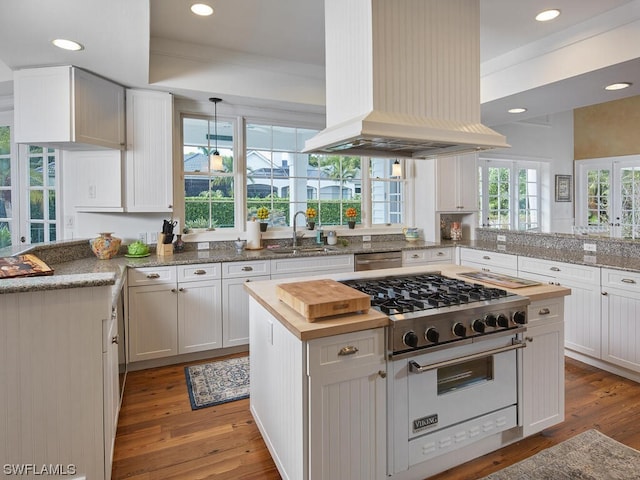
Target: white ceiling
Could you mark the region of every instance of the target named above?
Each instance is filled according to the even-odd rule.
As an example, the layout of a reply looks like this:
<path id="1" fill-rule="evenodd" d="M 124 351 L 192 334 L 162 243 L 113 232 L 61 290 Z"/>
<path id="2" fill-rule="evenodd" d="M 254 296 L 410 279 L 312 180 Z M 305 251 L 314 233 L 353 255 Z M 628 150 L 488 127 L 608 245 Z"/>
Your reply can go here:
<path id="1" fill-rule="evenodd" d="M 1 0 L 0 5 L 0 96 L 11 94 L 11 70 L 32 66 L 75 64 L 130 87 L 167 89 L 178 95 L 202 101 L 213 95 L 222 97 L 228 102 L 250 105 L 278 105 L 301 111 L 321 111 L 323 98 L 324 20 L 322 0 L 202 0 L 215 8 L 213 17 L 195 17 L 189 10 L 190 0 L 12 0 Z M 481 0 L 482 120 L 489 125 L 497 125 L 525 118 L 531 118 L 640 93 L 640 42 L 637 37 L 640 23 L 640 0 Z M 567 60 L 558 60 L 520 78 L 516 75 L 504 77 L 510 70 L 525 72 L 543 58 L 598 39 L 614 29 L 621 30 L 621 44 L 607 44 Z M 50 40 L 57 37 L 72 38 L 86 45 L 82 52 L 64 52 L 50 45 Z M 533 15 L 545 8 L 559 8 L 563 13 L 557 20 L 543 24 L 533 21 Z M 632 89 L 612 94 L 603 92 L 602 83 L 611 81 L 634 81 Z M 507 106 L 522 105 L 529 109 L 525 116 L 516 117 L 503 113 Z M 264 88 L 265 78 L 274 83 L 283 82 L 281 91 Z M 229 76 L 228 81 L 221 81 L 220 70 L 244 73 Z M 216 61 L 224 57 L 224 70 Z M 595 57 L 606 57 L 610 59 L 603 63 Z M 245 72 L 261 72 L 254 76 Z"/>

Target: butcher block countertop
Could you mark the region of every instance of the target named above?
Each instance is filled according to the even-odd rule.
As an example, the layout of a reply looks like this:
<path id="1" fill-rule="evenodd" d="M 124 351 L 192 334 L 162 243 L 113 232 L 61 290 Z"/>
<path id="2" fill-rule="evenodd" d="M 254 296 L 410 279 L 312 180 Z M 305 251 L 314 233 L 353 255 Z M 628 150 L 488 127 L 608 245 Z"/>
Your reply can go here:
<path id="1" fill-rule="evenodd" d="M 387 315 L 370 308 L 366 313 L 345 314 L 329 317 L 311 322 L 279 299 L 277 292 L 277 285 L 284 283 L 304 282 L 309 280 L 309 277 L 296 279 L 292 278 L 286 279 L 250 282 L 244 284 L 245 290 L 299 339 L 304 341 L 346 333 L 387 326 L 389 322 Z M 433 265 L 380 270 L 365 272 L 357 272 L 314 277 L 314 279 L 326 278 L 336 280 L 345 280 L 359 278 L 375 278 L 386 276 L 408 275 L 429 272 L 439 272 L 448 277 L 456 278 L 473 283 L 481 283 L 459 275 L 466 272 L 477 272 L 477 270 L 468 267 L 449 264 Z M 568 295 L 572 292 L 568 288 L 546 284 L 517 288 L 503 288 L 519 295 L 529 297 L 532 302 Z M 490 286 L 497 286 L 486 282 Z"/>

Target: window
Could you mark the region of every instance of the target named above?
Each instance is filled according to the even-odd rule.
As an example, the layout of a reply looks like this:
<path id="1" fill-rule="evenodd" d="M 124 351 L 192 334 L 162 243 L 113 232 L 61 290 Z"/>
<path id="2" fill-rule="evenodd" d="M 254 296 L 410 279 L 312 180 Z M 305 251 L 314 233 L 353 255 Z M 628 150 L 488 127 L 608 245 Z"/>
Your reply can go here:
<path id="1" fill-rule="evenodd" d="M 504 229 L 525 230 L 536 230 L 540 228 L 540 168 L 538 162 L 521 162 L 486 159 L 479 159 L 479 204 L 481 226 Z"/>
<path id="2" fill-rule="evenodd" d="M 27 214 L 27 223 L 29 231 L 29 238 L 28 243 L 37 243 L 57 240 L 56 184 L 57 172 L 57 153 L 54 149 L 35 146 L 24 146 L 24 150 L 26 153 L 28 169 L 28 177 L 26 183 L 28 193 L 29 207 Z"/>
<path id="3" fill-rule="evenodd" d="M 224 158 L 224 169 L 218 173 L 209 169 L 207 156 L 211 153 L 215 143 L 210 133 L 213 127 L 211 121 L 205 118 L 184 117 L 183 123 L 184 169 L 185 187 L 185 226 L 190 227 L 212 227 L 242 229 L 245 221 L 255 217 L 260 207 L 266 207 L 269 212 L 266 222 L 273 227 L 289 227 L 296 211 L 316 210 L 315 222 L 323 226 L 347 224 L 346 209 L 352 207 L 357 210 L 356 222 L 371 225 L 401 224 L 403 220 L 404 190 L 404 179 L 391 176 L 393 159 L 374 159 L 346 156 L 301 153 L 306 140 L 317 134 L 316 130 L 286 126 L 254 123 L 248 123 L 242 139 L 234 139 L 232 123 L 218 120 L 218 149 Z M 246 144 L 245 155 L 233 157 L 235 143 Z"/>
<path id="4" fill-rule="evenodd" d="M 576 196 L 576 225 L 579 232 L 588 233 L 607 233 L 611 236 L 636 239 L 640 237 L 640 156 L 614 157 L 606 159 L 582 160 L 577 163 Z"/>
<path id="5" fill-rule="evenodd" d="M 12 197 L 12 169 L 10 131 L 9 125 L 0 125 L 0 248 L 12 245 L 12 238 L 11 234 L 13 218 Z"/>

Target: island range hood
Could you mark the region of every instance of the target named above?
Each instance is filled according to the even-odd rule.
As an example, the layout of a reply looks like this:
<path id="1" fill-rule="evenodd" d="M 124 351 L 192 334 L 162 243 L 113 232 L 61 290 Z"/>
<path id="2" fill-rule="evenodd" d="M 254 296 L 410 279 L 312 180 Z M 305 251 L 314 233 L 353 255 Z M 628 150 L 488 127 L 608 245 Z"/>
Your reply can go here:
<path id="1" fill-rule="evenodd" d="M 425 158 L 509 147 L 504 136 L 480 123 L 480 39 L 479 0 L 325 0 L 326 88 L 326 128 L 305 143 L 305 152 L 383 157 Z"/>

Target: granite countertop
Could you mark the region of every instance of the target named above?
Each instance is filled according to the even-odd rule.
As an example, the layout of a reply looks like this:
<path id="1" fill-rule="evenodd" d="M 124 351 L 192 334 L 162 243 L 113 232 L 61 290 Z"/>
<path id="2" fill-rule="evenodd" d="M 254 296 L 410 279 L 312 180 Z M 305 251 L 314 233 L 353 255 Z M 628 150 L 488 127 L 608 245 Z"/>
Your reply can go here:
<path id="1" fill-rule="evenodd" d="M 264 307 L 293 334 L 302 341 L 386 326 L 390 323 L 388 317 L 375 310 L 371 309 L 366 313 L 344 314 L 312 322 L 307 321 L 302 315 L 279 300 L 275 287 L 284 280 L 272 280 L 268 281 L 244 283 L 244 287 L 253 298 Z M 406 267 L 385 270 L 385 274 L 392 275 L 407 275 L 428 272 L 438 271 L 446 276 L 468 281 L 468 278 L 459 276 L 460 273 L 469 272 L 469 267 L 447 264 L 439 264 L 426 266 Z M 545 284 L 540 284 L 533 286 L 514 289 L 504 288 L 516 294 L 528 297 L 532 302 L 570 295 L 570 288 Z M 378 277 L 381 271 L 373 271 L 314 276 L 313 280 L 328 278 L 336 280 L 344 280 L 358 278 Z M 309 281 L 308 277 L 287 279 L 286 282 Z"/>
<path id="2" fill-rule="evenodd" d="M 533 247 L 524 245 L 516 244 L 481 241 L 465 242 L 463 246 L 475 249 L 541 259 L 589 266 L 610 268 L 627 271 L 640 272 L 640 258 L 627 256 L 606 254 L 601 253 L 558 248 L 551 248 Z"/>

